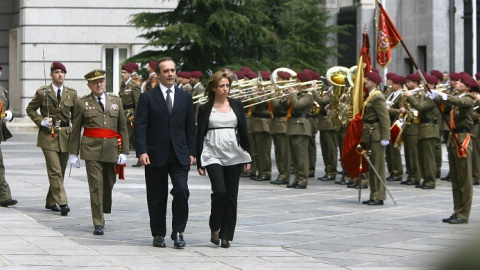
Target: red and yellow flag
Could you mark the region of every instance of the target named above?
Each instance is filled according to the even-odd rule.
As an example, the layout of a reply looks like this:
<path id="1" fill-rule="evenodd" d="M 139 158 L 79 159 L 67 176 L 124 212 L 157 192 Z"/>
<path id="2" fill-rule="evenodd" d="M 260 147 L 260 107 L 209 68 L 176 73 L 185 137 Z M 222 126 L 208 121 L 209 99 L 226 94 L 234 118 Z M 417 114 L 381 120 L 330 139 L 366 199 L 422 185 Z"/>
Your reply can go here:
<path id="1" fill-rule="evenodd" d="M 362 45 L 360 56 L 358 61 L 354 84 L 352 91 L 353 113 L 353 120 L 349 123 L 343 144 L 342 161 L 345 169 L 352 179 L 357 177 L 361 173 L 367 171 L 368 167 L 368 163 L 356 149 L 357 145 L 361 143 L 363 126 L 363 121 L 362 117 L 364 97 L 364 82 L 366 73 L 370 71 L 371 59 L 370 61 L 368 34 L 364 29 Z"/>
<path id="2" fill-rule="evenodd" d="M 402 39 L 395 26 L 383 7 L 384 6 L 379 5 L 380 10 L 379 13 L 379 25 L 378 29 L 376 49 L 377 53 L 376 57 L 376 61 L 383 69 L 390 63 L 391 59 L 391 51 L 399 44 Z"/>

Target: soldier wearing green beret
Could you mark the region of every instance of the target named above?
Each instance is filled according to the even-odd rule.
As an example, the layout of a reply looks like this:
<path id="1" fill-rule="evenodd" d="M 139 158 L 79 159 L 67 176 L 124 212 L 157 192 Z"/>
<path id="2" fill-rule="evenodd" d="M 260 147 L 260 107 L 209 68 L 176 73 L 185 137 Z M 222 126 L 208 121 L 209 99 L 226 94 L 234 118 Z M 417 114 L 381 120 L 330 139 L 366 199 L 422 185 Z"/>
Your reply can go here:
<path id="1" fill-rule="evenodd" d="M 70 161 L 76 168 L 80 167 L 78 156 L 85 161 L 90 192 L 91 209 L 95 235 L 103 235 L 105 223 L 104 213 L 111 213 L 112 199 L 112 190 L 116 180 L 116 169 L 119 173 L 119 178 L 123 179 L 123 168 L 126 163 L 126 155 L 129 151 L 128 135 L 123 107 L 120 97 L 105 93 L 106 84 L 105 71 L 96 69 L 84 75 L 91 93 L 78 99 L 75 104 L 70 149 Z M 80 134 L 83 127 L 84 133 Z"/>

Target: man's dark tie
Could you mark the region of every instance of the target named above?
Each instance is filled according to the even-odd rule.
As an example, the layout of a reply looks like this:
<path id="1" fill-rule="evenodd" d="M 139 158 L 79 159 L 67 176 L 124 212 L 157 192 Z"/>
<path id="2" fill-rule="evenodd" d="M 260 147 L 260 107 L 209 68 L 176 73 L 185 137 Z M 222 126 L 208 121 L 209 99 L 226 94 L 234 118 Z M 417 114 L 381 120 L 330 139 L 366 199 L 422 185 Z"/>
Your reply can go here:
<path id="1" fill-rule="evenodd" d="M 57 99 L 60 103 L 61 97 L 61 91 L 59 88 L 57 91 Z"/>
<path id="2" fill-rule="evenodd" d="M 122 92 L 126 86 L 126 83 L 124 82 L 122 82 L 121 87 Z"/>
<path id="3" fill-rule="evenodd" d="M 166 92 L 167 94 L 166 101 L 167 107 L 169 111 L 170 114 L 172 110 L 172 102 L 170 94 L 172 92 L 169 88 Z"/>
<path id="4" fill-rule="evenodd" d="M 98 101 L 99 104 L 102 110 L 103 112 L 104 110 L 104 105 L 101 100 L 102 100 L 101 97 L 97 97 Z"/>

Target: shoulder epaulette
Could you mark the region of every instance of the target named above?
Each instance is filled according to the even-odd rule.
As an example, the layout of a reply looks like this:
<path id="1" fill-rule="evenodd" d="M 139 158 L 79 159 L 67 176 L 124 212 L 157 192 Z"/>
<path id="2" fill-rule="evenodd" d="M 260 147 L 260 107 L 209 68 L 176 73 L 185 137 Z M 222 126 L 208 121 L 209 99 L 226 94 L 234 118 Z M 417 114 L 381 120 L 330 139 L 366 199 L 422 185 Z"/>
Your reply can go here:
<path id="1" fill-rule="evenodd" d="M 79 98 L 80 99 L 86 98 L 90 96 L 90 94 L 86 94 L 88 95 L 85 95 Z"/>
<path id="2" fill-rule="evenodd" d="M 118 97 L 119 99 L 119 96 L 112 93 L 107 93 L 108 95 L 114 97 Z"/>
<path id="3" fill-rule="evenodd" d="M 72 88 L 64 86 L 65 90 L 73 91 L 76 92 L 76 90 Z"/>
<path id="4" fill-rule="evenodd" d="M 37 90 L 37 91 L 46 89 L 48 87 L 44 86 L 40 86 Z"/>

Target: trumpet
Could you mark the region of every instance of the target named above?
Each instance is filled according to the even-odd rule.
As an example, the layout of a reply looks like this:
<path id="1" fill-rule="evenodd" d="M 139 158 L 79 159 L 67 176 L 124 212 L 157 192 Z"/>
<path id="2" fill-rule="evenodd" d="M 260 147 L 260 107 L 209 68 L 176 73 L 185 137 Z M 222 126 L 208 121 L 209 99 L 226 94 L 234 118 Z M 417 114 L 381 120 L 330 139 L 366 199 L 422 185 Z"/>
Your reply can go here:
<path id="1" fill-rule="evenodd" d="M 251 104 L 245 105 L 244 108 L 247 108 L 259 104 L 280 98 L 289 96 L 292 93 L 288 92 L 281 96 L 277 96 L 265 99 Z M 323 81 L 321 86 L 313 87 L 301 90 L 298 92 L 303 92 L 318 91 L 318 90 L 323 88 Z M 276 91 L 276 93 L 279 93 L 279 91 Z M 267 94 L 269 95 L 273 94 L 271 93 Z M 265 94 L 264 96 L 266 96 Z"/>

